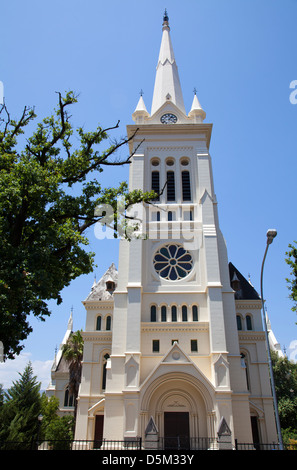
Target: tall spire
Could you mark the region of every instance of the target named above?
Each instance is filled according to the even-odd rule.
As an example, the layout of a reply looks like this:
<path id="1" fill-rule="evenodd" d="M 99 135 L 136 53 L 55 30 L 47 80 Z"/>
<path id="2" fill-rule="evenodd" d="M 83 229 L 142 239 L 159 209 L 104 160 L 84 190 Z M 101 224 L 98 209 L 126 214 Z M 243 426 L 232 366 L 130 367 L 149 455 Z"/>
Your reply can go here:
<path id="1" fill-rule="evenodd" d="M 172 45 L 170 35 L 169 19 L 166 9 L 163 18 L 163 32 L 159 56 L 156 72 L 154 92 L 153 96 L 151 114 L 152 116 L 166 101 L 170 100 L 185 114 L 185 109 L 178 71 L 175 59 Z"/>

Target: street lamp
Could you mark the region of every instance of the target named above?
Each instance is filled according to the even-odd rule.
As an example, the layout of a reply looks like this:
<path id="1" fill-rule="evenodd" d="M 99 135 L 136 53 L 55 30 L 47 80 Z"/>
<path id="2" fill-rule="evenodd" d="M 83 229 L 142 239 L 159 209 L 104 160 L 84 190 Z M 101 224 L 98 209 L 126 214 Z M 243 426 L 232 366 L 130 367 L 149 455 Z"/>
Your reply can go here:
<path id="1" fill-rule="evenodd" d="M 280 450 L 283 450 L 283 444 L 279 417 L 277 401 L 273 372 L 272 362 L 271 357 L 267 327 L 265 311 L 264 305 L 263 286 L 263 275 L 264 265 L 269 245 L 272 243 L 278 232 L 274 229 L 269 229 L 267 232 L 267 241 L 266 248 L 263 259 L 262 263 L 261 274 L 261 292 L 262 308 L 263 322 L 266 340 L 266 344 L 268 357 L 270 376 L 271 385 L 273 400 L 275 416 L 276 423 L 279 442 Z"/>

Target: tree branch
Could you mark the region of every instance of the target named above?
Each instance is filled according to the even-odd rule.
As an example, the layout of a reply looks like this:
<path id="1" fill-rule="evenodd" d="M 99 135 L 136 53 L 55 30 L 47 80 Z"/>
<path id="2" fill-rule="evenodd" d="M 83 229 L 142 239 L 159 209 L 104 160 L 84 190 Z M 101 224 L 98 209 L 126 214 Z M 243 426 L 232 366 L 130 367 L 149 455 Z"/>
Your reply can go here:
<path id="1" fill-rule="evenodd" d="M 142 140 L 131 154 L 125 160 L 117 162 L 108 162 L 107 158 L 118 150 L 119 148 L 128 143 L 133 139 L 139 129 L 137 128 L 132 136 L 117 143 L 108 150 L 105 154 L 100 157 L 93 157 L 89 159 L 90 165 L 79 173 L 74 176 L 67 177 L 62 179 L 62 182 L 65 183 L 72 184 L 82 179 L 87 174 L 92 171 L 96 169 L 101 165 L 106 165 L 114 166 L 118 165 L 131 164 L 131 159 L 144 140 Z M 118 126 L 120 121 L 114 126 L 99 132 L 90 140 L 87 148 L 87 152 L 89 152 L 100 133 L 104 133 L 108 130 L 116 129 Z"/>

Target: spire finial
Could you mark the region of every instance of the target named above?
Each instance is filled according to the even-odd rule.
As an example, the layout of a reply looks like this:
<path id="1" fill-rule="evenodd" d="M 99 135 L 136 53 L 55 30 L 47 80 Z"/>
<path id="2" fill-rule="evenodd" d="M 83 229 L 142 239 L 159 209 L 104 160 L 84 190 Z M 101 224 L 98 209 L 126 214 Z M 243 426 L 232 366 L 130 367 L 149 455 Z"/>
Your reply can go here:
<path id="1" fill-rule="evenodd" d="M 163 17 L 163 27 L 166 26 L 169 28 L 169 19 L 166 7 L 165 10 Z"/>

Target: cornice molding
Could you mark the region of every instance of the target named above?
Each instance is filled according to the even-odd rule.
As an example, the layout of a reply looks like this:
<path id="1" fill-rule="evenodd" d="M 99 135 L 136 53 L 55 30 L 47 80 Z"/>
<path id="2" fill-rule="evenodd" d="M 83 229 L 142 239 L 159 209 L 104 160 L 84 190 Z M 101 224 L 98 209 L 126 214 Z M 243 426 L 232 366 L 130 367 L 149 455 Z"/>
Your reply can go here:
<path id="1" fill-rule="evenodd" d="M 235 300 L 235 303 L 236 309 L 261 309 L 262 304 L 260 299 L 258 302 L 257 300 L 252 301 L 250 300 L 245 301 L 241 300 Z"/>
<path id="2" fill-rule="evenodd" d="M 99 342 L 97 341 L 104 342 L 111 342 L 112 340 L 112 332 L 108 333 L 105 331 L 101 331 L 103 332 L 97 331 L 99 332 L 83 332 L 82 334 L 84 341 L 91 342 Z"/>
<path id="3" fill-rule="evenodd" d="M 265 334 L 264 332 L 256 331 L 239 331 L 238 333 L 239 341 L 249 341 L 247 342 L 254 341 L 264 341 L 265 339 Z"/>
<path id="4" fill-rule="evenodd" d="M 166 151 L 164 152 L 173 151 L 187 151 L 189 152 L 194 150 L 194 147 L 192 146 L 159 146 L 156 145 L 152 146 L 147 146 L 147 151 Z"/>
<path id="5" fill-rule="evenodd" d="M 151 332 L 160 331 L 172 331 L 170 332 L 185 331 L 199 332 L 203 331 L 205 332 L 209 331 L 209 326 L 208 322 L 190 322 L 186 324 L 179 322 L 151 322 L 149 323 L 142 323 L 141 330 L 144 332 L 153 331 Z"/>
<path id="6" fill-rule="evenodd" d="M 114 302 L 110 302 L 107 306 L 107 304 L 101 304 L 101 302 L 99 301 L 95 301 L 91 304 L 87 303 L 87 304 L 84 303 L 86 310 L 108 310 L 113 311 L 114 307 Z"/>

